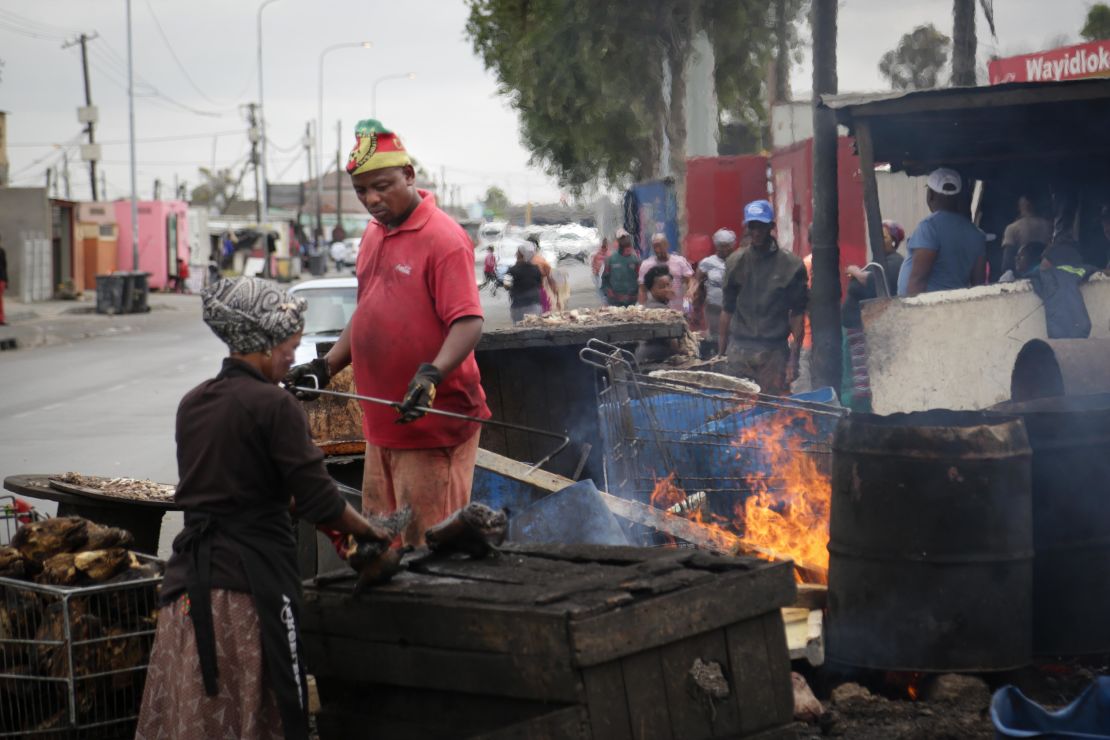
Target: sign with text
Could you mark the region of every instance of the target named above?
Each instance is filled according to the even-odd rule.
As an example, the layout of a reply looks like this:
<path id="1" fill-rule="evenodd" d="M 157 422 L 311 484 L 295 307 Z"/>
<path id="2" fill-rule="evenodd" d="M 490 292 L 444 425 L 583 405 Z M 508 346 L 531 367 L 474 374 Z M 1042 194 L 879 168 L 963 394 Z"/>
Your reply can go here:
<path id="1" fill-rule="evenodd" d="M 1094 77 L 1110 77 L 1110 40 L 1103 40 L 1059 48 L 1041 52 L 993 60 L 988 65 L 989 76 L 991 85 L 1013 82 L 1029 82 L 1040 81 L 1049 82 Z"/>

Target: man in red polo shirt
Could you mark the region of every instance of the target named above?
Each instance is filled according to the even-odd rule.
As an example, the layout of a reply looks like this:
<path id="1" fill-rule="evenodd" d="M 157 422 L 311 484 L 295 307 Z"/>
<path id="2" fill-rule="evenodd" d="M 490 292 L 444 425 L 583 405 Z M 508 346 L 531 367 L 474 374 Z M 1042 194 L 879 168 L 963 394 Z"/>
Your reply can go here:
<path id="1" fill-rule="evenodd" d="M 363 508 L 366 513 L 388 513 L 405 504 L 413 508 L 413 521 L 401 536 L 405 544 L 422 544 L 424 531 L 468 503 L 479 440 L 479 424 L 419 413 L 415 406 L 427 406 L 482 418 L 490 417 L 473 351 L 482 334 L 483 314 L 474 277 L 473 249 L 464 229 L 437 207 L 433 194 L 416 189 L 414 167 L 399 138 L 373 119 L 356 125 L 356 142 L 346 166 L 357 197 L 372 217 L 362 238 L 356 268 L 358 282 L 356 311 L 328 355 L 292 369 L 289 380 L 302 386 L 310 375 L 324 388 L 332 376 L 351 363 L 359 394 L 402 401 L 401 413 L 383 405 L 361 402 L 367 447 L 363 485 Z"/>

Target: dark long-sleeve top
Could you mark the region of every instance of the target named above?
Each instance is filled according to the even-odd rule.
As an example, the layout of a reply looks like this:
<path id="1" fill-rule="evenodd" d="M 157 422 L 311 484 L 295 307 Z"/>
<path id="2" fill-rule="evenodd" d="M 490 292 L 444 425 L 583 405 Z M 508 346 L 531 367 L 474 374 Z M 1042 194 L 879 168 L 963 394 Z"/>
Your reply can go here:
<path id="1" fill-rule="evenodd" d="M 802 260 L 772 242 L 769 249 L 761 252 L 752 247 L 742 248 L 727 258 L 723 289 L 723 311 L 732 313 L 731 333 L 734 338 L 744 340 L 774 341 L 786 339 L 790 332 L 789 316 L 804 314 L 808 303 L 808 276 Z"/>
<path id="2" fill-rule="evenodd" d="M 249 516 L 250 511 L 288 510 L 294 500 L 297 516 L 315 524 L 339 518 L 346 506 L 333 479 L 329 476 L 323 462 L 323 453 L 311 440 L 306 414 L 294 396 L 268 381 L 249 364 L 227 358 L 220 376 L 199 384 L 182 399 L 177 414 L 176 433 L 179 480 L 174 500 L 187 511 L 200 511 L 215 515 Z M 212 541 L 212 587 L 249 593 L 249 583 L 233 542 L 218 530 Z M 175 543 L 174 552 L 167 567 L 162 590 L 163 602 L 171 601 L 186 589 L 187 562 Z"/>
<path id="3" fill-rule="evenodd" d="M 8 282 L 8 275 L 6 253 L 4 249 L 0 247 L 0 282 Z"/>

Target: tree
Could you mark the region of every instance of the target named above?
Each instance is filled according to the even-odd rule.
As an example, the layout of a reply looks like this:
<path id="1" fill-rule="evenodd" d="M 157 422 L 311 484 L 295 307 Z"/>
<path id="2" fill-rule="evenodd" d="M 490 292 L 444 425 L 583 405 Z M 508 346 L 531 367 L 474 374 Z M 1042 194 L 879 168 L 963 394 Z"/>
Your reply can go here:
<path id="1" fill-rule="evenodd" d="M 1104 3 L 1095 3 L 1089 8 L 1085 23 L 1079 34 L 1085 39 L 1090 41 L 1110 39 L 1110 6 Z"/>
<path id="2" fill-rule="evenodd" d="M 496 186 L 492 186 L 487 189 L 483 203 L 485 210 L 489 211 L 497 218 L 504 218 L 510 204 L 509 198 L 501 188 Z"/>
<path id="3" fill-rule="evenodd" d="M 895 90 L 916 90 L 937 87 L 939 74 L 948 60 L 948 49 L 951 39 L 937 30 L 931 23 L 916 28 L 902 37 L 896 48 L 886 52 L 880 60 L 879 67 L 881 74 L 889 80 Z"/>
<path id="4" fill-rule="evenodd" d="M 244 168 L 236 178 L 230 169 L 212 169 L 201 167 L 198 171 L 201 184 L 192 190 L 190 200 L 193 205 L 207 206 L 217 213 L 223 213 L 226 209 L 238 196 L 238 192 L 247 168 Z"/>
<path id="5" fill-rule="evenodd" d="M 704 29 L 713 45 L 716 63 L 714 73 L 720 109 L 728 120 L 759 128 L 766 121 L 762 90 L 765 71 L 774 53 L 773 8 L 762 0 L 471 0 L 467 32 L 486 67 L 496 74 L 500 89 L 520 115 L 522 139 L 537 161 L 564 185 L 574 190 L 598 180 L 610 183 L 657 178 L 665 130 L 671 143 L 673 172 L 678 180 L 684 172 L 685 140 L 684 114 L 685 64 L 694 34 Z M 784 0 L 791 19 L 797 16 L 803 0 Z M 671 87 L 663 89 L 663 65 L 667 65 Z"/>

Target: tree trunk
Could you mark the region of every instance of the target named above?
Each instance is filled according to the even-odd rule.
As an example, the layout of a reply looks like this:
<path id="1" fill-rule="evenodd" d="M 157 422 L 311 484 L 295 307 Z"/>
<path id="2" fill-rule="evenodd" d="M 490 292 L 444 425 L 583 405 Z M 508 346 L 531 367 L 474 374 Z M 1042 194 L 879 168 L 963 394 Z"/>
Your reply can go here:
<path id="1" fill-rule="evenodd" d="M 771 104 L 788 101 L 790 97 L 789 73 L 790 69 L 789 24 L 787 15 L 787 0 L 775 0 L 775 40 L 776 48 L 771 77 Z"/>
<path id="2" fill-rule="evenodd" d="M 673 178 L 677 204 L 678 244 L 672 245 L 676 251 L 681 252 L 687 224 L 685 183 L 686 177 L 686 141 L 687 135 L 686 112 L 686 67 L 692 44 L 692 34 L 693 24 L 688 8 L 679 3 L 672 12 L 670 28 L 664 29 L 666 56 L 670 77 L 670 84 L 666 123 L 666 134 L 669 144 L 668 159 L 669 169 Z"/>
<path id="3" fill-rule="evenodd" d="M 953 11 L 953 31 L 952 86 L 976 86 L 976 61 L 977 43 L 975 27 L 976 6 L 974 0 L 954 0 Z"/>
<path id="4" fill-rule="evenodd" d="M 812 290 L 809 312 L 813 335 L 810 365 L 814 387 L 830 386 L 839 391 L 841 380 L 840 269 L 839 265 L 838 228 L 837 126 L 833 110 L 816 105 L 821 95 L 836 93 L 838 84 L 836 68 L 837 0 L 813 0 L 812 11 L 813 45 L 813 119 L 814 125 L 813 186 L 814 214 L 812 248 Z M 779 218 L 788 218 L 790 214 L 780 214 Z"/>

